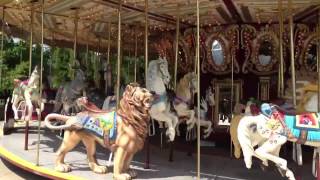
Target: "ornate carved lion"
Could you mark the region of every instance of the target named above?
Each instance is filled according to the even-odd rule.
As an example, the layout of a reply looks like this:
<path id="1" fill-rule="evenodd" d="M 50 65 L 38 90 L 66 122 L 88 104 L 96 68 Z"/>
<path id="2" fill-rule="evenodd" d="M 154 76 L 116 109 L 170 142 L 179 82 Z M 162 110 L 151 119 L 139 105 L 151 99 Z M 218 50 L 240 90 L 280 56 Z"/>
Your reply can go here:
<path id="1" fill-rule="evenodd" d="M 46 126 L 51 129 L 66 129 L 64 139 L 57 153 L 58 155 L 56 160 L 55 169 L 58 171 L 66 172 L 70 171 L 70 166 L 64 163 L 64 158 L 67 152 L 71 150 L 81 141 L 85 144 L 87 152 L 89 166 L 95 173 L 106 173 L 107 167 L 98 165 L 95 155 L 96 147 L 96 142 L 100 143 L 103 146 L 115 152 L 114 163 L 114 179 L 123 180 L 131 179 L 137 175 L 134 171 L 129 169 L 130 163 L 135 153 L 143 148 L 144 142 L 147 135 L 147 130 L 149 118 L 149 111 L 153 98 L 151 93 L 147 89 L 139 87 L 139 85 L 131 83 L 127 86 L 120 102 L 120 106 L 117 112 L 95 111 L 84 111 L 74 116 L 67 116 L 56 114 L 49 114 L 45 119 Z M 56 119 L 64 121 L 66 125 L 55 126 L 50 123 L 51 119 Z M 101 130 L 92 129 L 88 126 L 97 125 Z"/>

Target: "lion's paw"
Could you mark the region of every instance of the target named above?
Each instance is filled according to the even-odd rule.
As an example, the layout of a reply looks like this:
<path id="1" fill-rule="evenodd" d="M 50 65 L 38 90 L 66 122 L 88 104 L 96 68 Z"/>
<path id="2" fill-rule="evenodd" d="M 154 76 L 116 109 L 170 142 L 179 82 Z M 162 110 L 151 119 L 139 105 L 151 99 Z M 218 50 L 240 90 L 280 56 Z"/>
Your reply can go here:
<path id="1" fill-rule="evenodd" d="M 59 164 L 55 166 L 55 170 L 61 172 L 70 172 L 71 170 L 71 169 L 70 165 L 64 164 Z"/>
<path id="2" fill-rule="evenodd" d="M 93 172 L 100 174 L 104 174 L 107 173 L 107 167 L 105 166 L 101 166 L 95 163 L 89 163 L 89 166 Z"/>
<path id="3" fill-rule="evenodd" d="M 127 172 L 131 177 L 132 178 L 136 178 L 137 176 L 137 172 L 135 170 L 131 169 L 130 168 Z"/>
<path id="4" fill-rule="evenodd" d="M 122 174 L 112 176 L 114 177 L 114 180 L 131 180 L 131 176 L 130 175 L 126 173 L 122 173 Z"/>

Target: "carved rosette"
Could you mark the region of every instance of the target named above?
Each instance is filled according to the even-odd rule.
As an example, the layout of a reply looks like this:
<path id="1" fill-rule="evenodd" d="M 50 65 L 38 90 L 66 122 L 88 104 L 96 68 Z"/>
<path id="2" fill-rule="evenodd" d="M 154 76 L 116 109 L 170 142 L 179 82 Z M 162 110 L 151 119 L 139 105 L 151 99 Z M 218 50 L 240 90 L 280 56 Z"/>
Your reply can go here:
<path id="1" fill-rule="evenodd" d="M 243 39 L 242 44 L 245 50 L 245 61 L 242 67 L 243 73 L 248 73 L 249 71 L 255 74 L 260 75 L 267 75 L 272 74 L 278 72 L 279 58 L 279 40 L 277 35 L 273 29 L 268 26 L 262 28 L 260 32 L 257 32 L 254 27 L 245 24 L 242 28 Z M 260 48 L 268 48 L 271 54 L 269 55 L 270 61 L 267 63 L 262 63 L 259 58 L 260 54 Z M 267 42 L 272 47 L 263 47 L 262 45 Z"/>
<path id="2" fill-rule="evenodd" d="M 235 53 L 231 53 L 236 51 L 235 50 L 239 48 L 238 42 L 239 34 L 238 26 L 237 25 L 233 25 L 224 30 L 213 31 L 211 32 L 210 33 L 206 39 L 205 45 L 206 49 L 206 55 L 205 53 L 206 58 L 204 58 L 201 65 L 201 69 L 203 73 L 210 73 L 220 75 L 227 74 L 231 72 L 232 68 L 232 56 L 235 56 Z M 222 62 L 218 63 L 217 62 L 213 57 L 212 52 L 212 44 L 216 41 L 220 44 L 222 51 L 222 58 L 223 58 Z M 237 73 L 239 72 L 239 65 L 235 57 L 234 59 L 234 72 Z"/>

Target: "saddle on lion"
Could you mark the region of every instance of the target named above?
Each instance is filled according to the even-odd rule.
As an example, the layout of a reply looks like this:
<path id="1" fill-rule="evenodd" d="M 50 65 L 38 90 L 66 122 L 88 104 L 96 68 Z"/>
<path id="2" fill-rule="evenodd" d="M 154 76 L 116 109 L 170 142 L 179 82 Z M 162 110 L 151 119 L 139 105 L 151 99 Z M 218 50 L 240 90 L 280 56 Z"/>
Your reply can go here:
<path id="1" fill-rule="evenodd" d="M 86 97 L 82 97 L 77 99 L 77 103 L 82 107 L 84 111 L 81 112 L 76 115 L 77 121 L 78 119 L 77 126 L 79 126 L 85 130 L 94 134 L 99 137 L 104 139 L 104 141 L 105 145 L 109 146 L 113 144 L 116 139 L 117 133 L 117 113 L 114 111 L 107 111 L 99 109 L 97 106 L 92 103 L 88 101 Z"/>
<path id="2" fill-rule="evenodd" d="M 261 112 L 269 119 L 266 121 L 266 125 L 271 131 L 279 127 L 285 130 L 281 133 L 292 139 L 296 139 L 298 144 L 303 144 L 307 141 L 320 141 L 320 122 L 319 113 L 306 113 L 294 115 L 288 115 L 283 112 L 279 111 L 278 107 L 274 105 L 265 103 L 261 107 Z"/>

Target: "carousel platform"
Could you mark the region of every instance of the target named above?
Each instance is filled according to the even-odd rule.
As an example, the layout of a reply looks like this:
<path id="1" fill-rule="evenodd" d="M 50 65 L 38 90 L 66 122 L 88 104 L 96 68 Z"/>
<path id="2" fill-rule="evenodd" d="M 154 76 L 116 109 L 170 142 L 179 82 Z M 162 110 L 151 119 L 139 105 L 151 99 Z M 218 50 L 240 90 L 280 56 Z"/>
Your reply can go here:
<path id="1" fill-rule="evenodd" d="M 110 173 L 104 174 L 96 174 L 90 171 L 86 159 L 86 154 L 84 145 L 80 143 L 75 149 L 67 154 L 65 162 L 71 165 L 72 171 L 68 173 L 59 173 L 53 170 L 54 162 L 56 157 L 55 153 L 61 143 L 61 139 L 57 136 L 57 132 L 53 132 L 41 126 L 40 162 L 38 167 L 35 165 L 36 157 L 37 135 L 35 122 L 30 125 L 28 150 L 24 151 L 24 129 L 21 124 L 9 135 L 2 135 L 0 138 L 0 156 L 12 164 L 22 169 L 49 179 L 75 179 L 79 180 L 86 179 L 92 179 L 99 180 L 112 179 L 112 165 L 108 164 L 109 151 L 99 146 L 97 148 L 97 158 L 99 163 L 103 165 L 107 165 Z M 187 156 L 186 152 L 176 150 L 174 153 L 174 162 L 168 162 L 169 148 L 161 149 L 153 143 L 150 144 L 150 169 L 144 169 L 145 151 L 139 152 L 134 158 L 132 164 L 132 168 L 138 171 L 138 179 L 184 180 L 195 179 L 196 173 L 196 155 Z M 220 180 L 259 180 L 282 179 L 280 175 L 275 168 L 270 167 L 266 172 L 262 171 L 257 163 L 254 164 L 251 170 L 246 170 L 243 160 L 232 159 L 228 157 L 214 156 L 205 154 L 201 156 L 201 179 Z M 300 168 L 300 172 L 302 179 L 314 179 L 311 173 L 311 164 L 309 163 Z M 291 169 L 296 166 L 290 161 L 289 166 Z M 151 137 L 150 141 L 154 140 Z M 211 150 L 214 151 L 214 146 Z"/>

